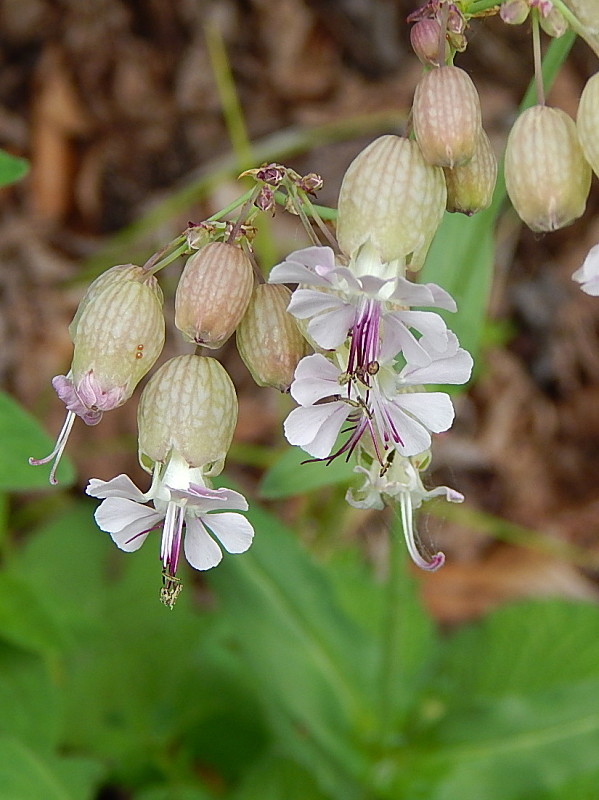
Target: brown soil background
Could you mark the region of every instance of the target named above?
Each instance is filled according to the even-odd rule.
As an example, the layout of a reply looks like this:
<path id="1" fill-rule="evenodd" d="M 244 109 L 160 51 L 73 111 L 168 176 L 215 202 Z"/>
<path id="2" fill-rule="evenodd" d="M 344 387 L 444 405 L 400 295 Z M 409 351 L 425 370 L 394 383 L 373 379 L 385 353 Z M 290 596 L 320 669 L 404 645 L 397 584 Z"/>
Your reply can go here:
<path id="1" fill-rule="evenodd" d="M 235 171 L 188 208 L 166 215 L 134 242 L 120 245 L 112 237 L 203 172 L 211 172 L 231 151 L 205 38 L 206 25 L 222 33 L 252 142 L 282 132 L 372 115 L 372 132 L 357 137 L 348 131 L 285 161 L 301 172 L 318 171 L 326 182 L 319 201 L 333 205 L 342 175 L 352 157 L 375 135 L 399 129 L 376 121 L 385 112 L 405 119 L 421 67 L 409 49 L 406 17 L 418 4 L 388 0 L 128 0 L 61 0 L 0 0 L 0 146 L 32 160 L 29 178 L 0 195 L 0 379 L 5 388 L 42 419 L 49 432 L 59 429 L 63 412 L 48 384 L 52 376 L 67 371 L 72 350 L 66 329 L 90 276 L 88 259 L 111 242 L 117 264 L 147 255 L 184 229 L 188 220 L 201 220 L 236 196 Z M 467 524 L 451 515 L 424 523 L 424 534 L 447 552 L 448 564 L 423 582 L 426 600 L 438 620 L 452 622 L 472 617 L 503 600 L 534 594 L 596 599 L 599 573 L 599 300 L 582 294 L 569 277 L 599 238 L 599 194 L 595 178 L 586 213 L 577 223 L 553 235 L 536 236 L 520 226 L 509 208 L 500 219 L 491 317 L 507 334 L 501 344 L 485 347 L 478 382 L 459 402 L 456 429 L 436 442 L 434 478 L 466 493 L 468 508 L 490 513 L 541 534 L 538 540 L 514 528 L 525 547 L 498 541 L 510 532 L 489 530 L 480 516 Z M 510 29 L 495 18 L 473 22 L 467 51 L 455 60 L 472 75 L 480 91 L 485 126 L 500 153 L 532 71 L 528 25 Z M 107 415 L 98 429 L 77 428 L 70 447 L 83 486 L 90 475 L 108 479 L 122 470 L 143 481 L 134 456 L 135 403 Z M 231 344 L 221 354 L 241 393 L 237 442 L 280 446 L 280 421 L 292 404 L 272 391 L 256 389 Z M 596 58 L 583 42 L 577 42 L 548 99 L 574 116 L 582 85 L 597 68 Z M 305 243 L 293 219 L 279 212 L 271 225 L 278 258 Z M 368 515 L 349 515 L 350 532 L 376 551 L 378 523 Z M 259 473 L 233 462 L 230 471 L 248 487 Z M 189 349 L 171 333 L 163 358 Z M 175 264 L 163 281 L 166 294 L 174 289 L 178 268 Z M 557 557 L 562 542 L 580 549 L 566 558 Z M 287 519 L 294 519 L 296 501 L 278 507 Z"/>

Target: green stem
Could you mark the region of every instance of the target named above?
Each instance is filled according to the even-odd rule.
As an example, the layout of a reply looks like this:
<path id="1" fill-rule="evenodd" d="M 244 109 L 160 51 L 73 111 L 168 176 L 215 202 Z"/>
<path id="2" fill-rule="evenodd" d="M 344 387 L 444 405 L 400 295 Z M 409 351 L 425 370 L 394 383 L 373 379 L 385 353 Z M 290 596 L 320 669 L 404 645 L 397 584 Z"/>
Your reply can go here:
<path id="1" fill-rule="evenodd" d="M 500 0 L 474 0 L 474 2 L 470 3 L 465 10 L 466 18 L 479 14 L 495 7 L 499 8 Z"/>
<path id="2" fill-rule="evenodd" d="M 0 557 L 6 558 L 9 547 L 8 528 L 8 518 L 9 512 L 8 495 L 5 493 L 0 493 Z"/>
<path id="3" fill-rule="evenodd" d="M 313 210 L 317 212 L 321 220 L 326 220 L 335 221 L 337 218 L 337 209 L 310 203 L 310 207 L 309 209 L 307 203 L 301 202 L 306 212 Z M 274 196 L 277 203 L 282 206 L 286 205 L 287 195 L 281 191 L 275 191 Z"/>
<path id="4" fill-rule="evenodd" d="M 219 211 L 208 217 L 206 221 L 209 222 L 218 221 L 231 212 L 244 204 L 255 192 L 255 188 L 253 187 L 241 195 L 235 200 Z"/>
<path id="5" fill-rule="evenodd" d="M 204 29 L 208 52 L 227 129 L 233 150 L 236 156 L 240 170 L 249 168 L 252 164 L 253 157 L 242 108 L 238 97 L 232 72 L 221 32 L 216 24 L 209 22 Z"/>
<path id="6" fill-rule="evenodd" d="M 381 640 L 379 691 L 379 740 L 383 753 L 388 752 L 393 746 L 394 734 L 399 724 L 398 712 L 405 711 L 406 702 L 401 703 L 402 708 L 398 708 L 397 699 L 397 687 L 403 685 L 405 672 L 403 642 L 406 625 L 406 589 L 409 578 L 407 571 L 408 562 L 400 515 L 396 513 L 394 523 L 390 528 L 388 567 L 385 607 L 383 613 L 383 626 Z"/>
<path id="7" fill-rule="evenodd" d="M 543 81 L 542 66 L 542 60 L 540 38 L 540 34 L 539 13 L 537 8 L 532 8 L 531 14 L 533 50 L 534 72 L 537 101 L 538 105 L 545 105 L 545 93 Z"/>
<path id="8" fill-rule="evenodd" d="M 191 249 L 184 235 L 178 237 L 172 242 L 160 251 L 152 256 L 144 265 L 143 270 L 148 273 L 154 275 L 159 271 L 183 255 L 189 254 Z M 172 247 L 176 248 L 162 258 L 158 257 L 164 252 Z M 176 246 L 179 241 L 181 243 Z"/>

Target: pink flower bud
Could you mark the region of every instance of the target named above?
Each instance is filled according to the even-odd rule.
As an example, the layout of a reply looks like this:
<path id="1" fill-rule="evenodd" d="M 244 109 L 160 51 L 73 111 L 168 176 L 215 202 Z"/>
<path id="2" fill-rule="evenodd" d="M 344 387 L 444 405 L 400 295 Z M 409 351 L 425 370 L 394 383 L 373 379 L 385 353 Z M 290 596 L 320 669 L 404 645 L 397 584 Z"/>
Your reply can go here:
<path id="1" fill-rule="evenodd" d="M 591 171 L 580 146 L 574 122 L 563 110 L 537 105 L 523 112 L 514 125 L 508 138 L 505 155 L 505 176 L 507 192 L 513 205 L 521 219 L 534 231 L 552 231 L 569 225 L 584 213 L 591 177 Z"/>
<path id="2" fill-rule="evenodd" d="M 152 377 L 143 391 L 138 409 L 139 459 L 143 468 L 151 472 L 154 462 L 165 463 L 172 451 L 183 457 L 190 467 L 202 467 L 204 475 L 218 475 L 222 470 L 237 421 L 237 399 L 234 386 L 224 367 L 215 358 L 193 355 L 186 355 L 169 359 Z"/>
<path id="3" fill-rule="evenodd" d="M 258 385 L 263 387 L 272 386 L 282 392 L 287 392 L 294 377 L 294 373 L 298 363 L 308 352 L 307 343 L 300 331 L 295 320 L 286 310 L 291 296 L 290 290 L 283 285 L 269 284 L 261 284 L 256 286 L 247 310 L 236 332 L 237 348 L 242 359 Z"/>
<path id="4" fill-rule="evenodd" d="M 517 25 L 522 24 L 528 17 L 530 10 L 530 6 L 528 0 L 506 0 L 502 2 L 500 8 L 500 17 L 506 24 Z"/>
<path id="5" fill-rule="evenodd" d="M 414 24 L 410 31 L 410 39 L 413 50 L 421 62 L 426 65 L 430 65 L 439 66 L 439 45 L 441 34 L 441 30 L 437 21 L 433 19 L 424 19 Z M 447 42 L 444 49 L 448 50 Z"/>
<path id="6" fill-rule="evenodd" d="M 481 114 L 478 93 L 472 81 L 465 71 L 453 66 L 443 66 L 432 70 L 423 77 L 416 88 L 413 106 L 413 118 L 414 132 L 424 157 L 430 164 L 451 168 L 465 163 L 473 156 L 481 129 Z"/>
<path id="7" fill-rule="evenodd" d="M 220 348 L 232 334 L 246 311 L 252 292 L 254 279 L 251 262 L 241 248 L 236 245 L 219 242 L 213 242 L 189 257 L 182 274 L 175 295 L 175 325 L 188 340 L 212 349 Z"/>

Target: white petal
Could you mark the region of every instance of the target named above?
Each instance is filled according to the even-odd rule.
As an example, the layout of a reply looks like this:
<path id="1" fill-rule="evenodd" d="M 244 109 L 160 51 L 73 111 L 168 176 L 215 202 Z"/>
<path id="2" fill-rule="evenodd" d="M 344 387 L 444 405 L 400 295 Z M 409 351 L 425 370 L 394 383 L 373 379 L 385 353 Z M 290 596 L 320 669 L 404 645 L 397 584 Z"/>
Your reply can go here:
<path id="1" fill-rule="evenodd" d="M 439 392 L 427 392 L 417 393 L 401 394 L 395 397 L 391 405 L 395 405 L 408 412 L 431 431 L 437 433 L 448 430 L 452 425 L 455 413 L 451 400 L 447 394 Z"/>
<path id="2" fill-rule="evenodd" d="M 248 520 L 240 514 L 232 513 L 218 513 L 202 516 L 202 522 L 220 541 L 229 553 L 242 553 L 248 550 L 252 542 L 254 534 L 254 529 Z"/>
<path id="3" fill-rule="evenodd" d="M 135 485 L 127 475 L 122 474 L 108 481 L 103 481 L 99 479 L 91 479 L 86 488 L 86 493 L 91 496 L 99 498 L 119 497 L 140 502 L 144 502 L 147 498 Z"/>
<path id="4" fill-rule="evenodd" d="M 290 388 L 291 396 L 301 405 L 305 406 L 312 405 L 319 399 L 339 394 L 341 387 L 338 381 L 340 370 L 321 354 L 316 354 L 303 358 L 296 370 L 296 377 Z M 302 363 L 309 360 L 307 364 Z"/>
<path id="5" fill-rule="evenodd" d="M 154 509 L 142 504 L 123 498 L 108 498 L 101 503 L 94 514 L 97 524 L 102 530 L 112 533 L 118 532 L 130 525 L 139 521 L 139 530 L 150 529 L 164 517 Z"/>
<path id="6" fill-rule="evenodd" d="M 386 363 L 402 352 L 407 362 L 417 365 L 426 365 L 430 363 L 431 357 L 416 339 L 399 317 L 393 314 L 389 314 L 384 316 L 384 332 L 381 344 L 380 355 L 380 362 Z"/>
<path id="7" fill-rule="evenodd" d="M 284 422 L 284 428 L 286 437 L 291 444 L 300 446 L 315 458 L 325 458 L 330 454 L 341 427 L 352 409 L 348 404 L 338 401 L 315 406 L 297 408 L 292 411 Z"/>
<path id="8" fill-rule="evenodd" d="M 435 384 L 462 384 L 468 381 L 472 372 L 473 360 L 467 351 L 461 349 L 449 358 L 436 359 L 427 366 L 418 367 L 410 364 L 406 365 L 399 374 L 400 380 L 404 383 L 414 385 L 430 383 Z"/>
<path id="9" fill-rule="evenodd" d="M 439 314 L 434 312 L 420 311 L 399 311 L 392 315 L 411 328 L 415 329 L 425 336 L 434 349 L 442 352 L 445 351 L 448 345 L 448 330 L 446 324 Z"/>
<path id="10" fill-rule="evenodd" d="M 121 530 L 116 532 L 110 533 L 111 538 L 120 549 L 126 552 L 133 552 L 139 549 L 146 539 L 152 527 L 143 526 L 140 531 L 140 521 L 127 526 Z"/>
<path id="11" fill-rule="evenodd" d="M 394 446 L 401 455 L 406 456 L 416 455 L 428 449 L 431 444 L 431 436 L 427 429 L 419 422 L 406 413 L 399 407 L 389 404 L 387 411 L 393 421 L 395 426 L 402 441 L 402 445 L 398 443 Z"/>
<path id="12" fill-rule="evenodd" d="M 355 318 L 355 308 L 349 304 L 345 304 L 339 308 L 320 315 L 309 322 L 307 329 L 308 333 L 321 348 L 328 349 L 335 349 L 344 342 L 348 335 L 349 330 L 353 325 Z"/>
<path id="13" fill-rule="evenodd" d="M 292 296 L 287 309 L 289 313 L 299 319 L 303 319 L 317 315 L 329 310 L 339 307 L 343 302 L 340 298 L 327 292 L 323 292 L 307 289 L 296 289 Z"/>
<path id="14" fill-rule="evenodd" d="M 323 267 L 328 270 L 334 269 L 335 265 L 335 258 L 333 250 L 327 246 L 312 246 L 294 251 L 288 255 L 286 261 L 298 263 L 304 265 L 310 269 L 315 269 L 318 267 Z"/>
<path id="15" fill-rule="evenodd" d="M 198 570 L 207 570 L 217 565 L 222 560 L 222 552 L 219 546 L 208 533 L 201 521 L 188 515 L 186 519 L 186 532 L 184 540 L 184 551 L 186 559 L 192 567 Z"/>

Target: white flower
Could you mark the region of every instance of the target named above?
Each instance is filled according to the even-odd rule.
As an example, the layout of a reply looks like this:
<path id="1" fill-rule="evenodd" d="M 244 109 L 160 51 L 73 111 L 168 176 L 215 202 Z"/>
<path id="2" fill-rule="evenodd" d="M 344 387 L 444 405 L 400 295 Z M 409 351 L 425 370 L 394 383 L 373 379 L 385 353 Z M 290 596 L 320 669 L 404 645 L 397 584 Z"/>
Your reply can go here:
<path id="1" fill-rule="evenodd" d="M 470 375 L 473 360 L 460 346 L 452 333 L 446 353 L 437 353 L 424 342 L 433 361 L 428 367 L 415 367 L 408 364 L 398 373 L 394 370 L 392 361 L 378 361 L 374 352 L 367 360 L 370 368 L 356 373 L 351 362 L 351 349 L 345 371 L 321 354 L 310 355 L 299 362 L 291 388 L 291 395 L 301 405 L 290 413 L 284 423 L 285 435 L 291 444 L 300 446 L 315 458 L 325 459 L 351 453 L 367 430 L 378 461 L 382 466 L 387 451 L 394 449 L 404 456 L 417 455 L 431 445 L 431 432 L 438 433 L 448 430 L 454 419 L 453 405 L 448 395 L 441 392 L 428 392 L 415 389 L 425 381 L 436 384 L 465 382 Z M 331 451 L 345 421 L 352 422 L 349 439 L 331 456 Z"/>
<path id="2" fill-rule="evenodd" d="M 284 262 L 274 267 L 269 276 L 270 283 L 300 283 L 300 287 L 294 292 L 288 307 L 288 312 L 299 319 L 309 319 L 306 332 L 318 346 L 327 349 L 335 349 L 344 342 L 350 330 L 354 331 L 362 325 L 365 317 L 377 314 L 377 326 L 380 319 L 385 321 L 385 337 L 388 331 L 396 353 L 402 348 L 407 359 L 419 363 L 426 363 L 426 358 L 410 328 L 434 338 L 442 349 L 447 332 L 446 325 L 440 317 L 435 313 L 409 310 L 408 306 L 426 306 L 455 311 L 455 303 L 448 293 L 434 284 L 416 284 L 397 274 L 397 266 L 382 263 L 371 244 L 367 241 L 347 267 L 336 265 L 334 252 L 328 247 L 311 247 L 291 253 Z"/>
<path id="3" fill-rule="evenodd" d="M 165 582 L 163 601 L 171 606 L 178 593 L 177 565 L 182 541 L 186 559 L 196 570 L 207 570 L 217 565 L 222 559 L 221 549 L 214 536 L 229 553 L 243 553 L 250 547 L 254 532 L 248 520 L 242 514 L 230 513 L 224 509 L 248 510 L 248 503 L 242 495 L 229 489 L 211 489 L 206 486 L 201 469 L 190 467 L 182 457 L 174 453 L 165 466 L 156 464 L 151 489 L 144 495 L 125 474 L 106 482 L 96 479 L 91 480 L 86 490 L 87 494 L 104 499 L 94 514 L 100 528 L 108 533 L 120 549 L 129 552 L 139 549 L 151 530 L 163 524 L 160 554 Z M 154 508 L 145 504 L 151 500 Z"/>
<path id="4" fill-rule="evenodd" d="M 463 502 L 464 498 L 460 493 L 446 486 L 437 487 L 432 490 L 425 490 L 419 472 L 410 459 L 404 458 L 396 453 L 388 469 L 382 474 L 378 463 L 375 461 L 367 468 L 358 464 L 353 471 L 365 477 L 361 487 L 349 489 L 346 495 L 347 502 L 356 508 L 369 509 L 382 509 L 386 502 L 399 502 L 404 534 L 410 555 L 416 565 L 427 571 L 435 571 L 444 564 L 444 554 L 440 551 L 427 560 L 420 552 L 417 533 L 414 527 L 414 512 L 425 502 L 433 497 L 442 496 L 449 502 Z"/>
<path id="5" fill-rule="evenodd" d="M 580 289 L 591 296 L 599 296 L 599 243 L 591 248 L 581 267 L 573 273 L 572 278 L 576 281 L 581 284 Z"/>

